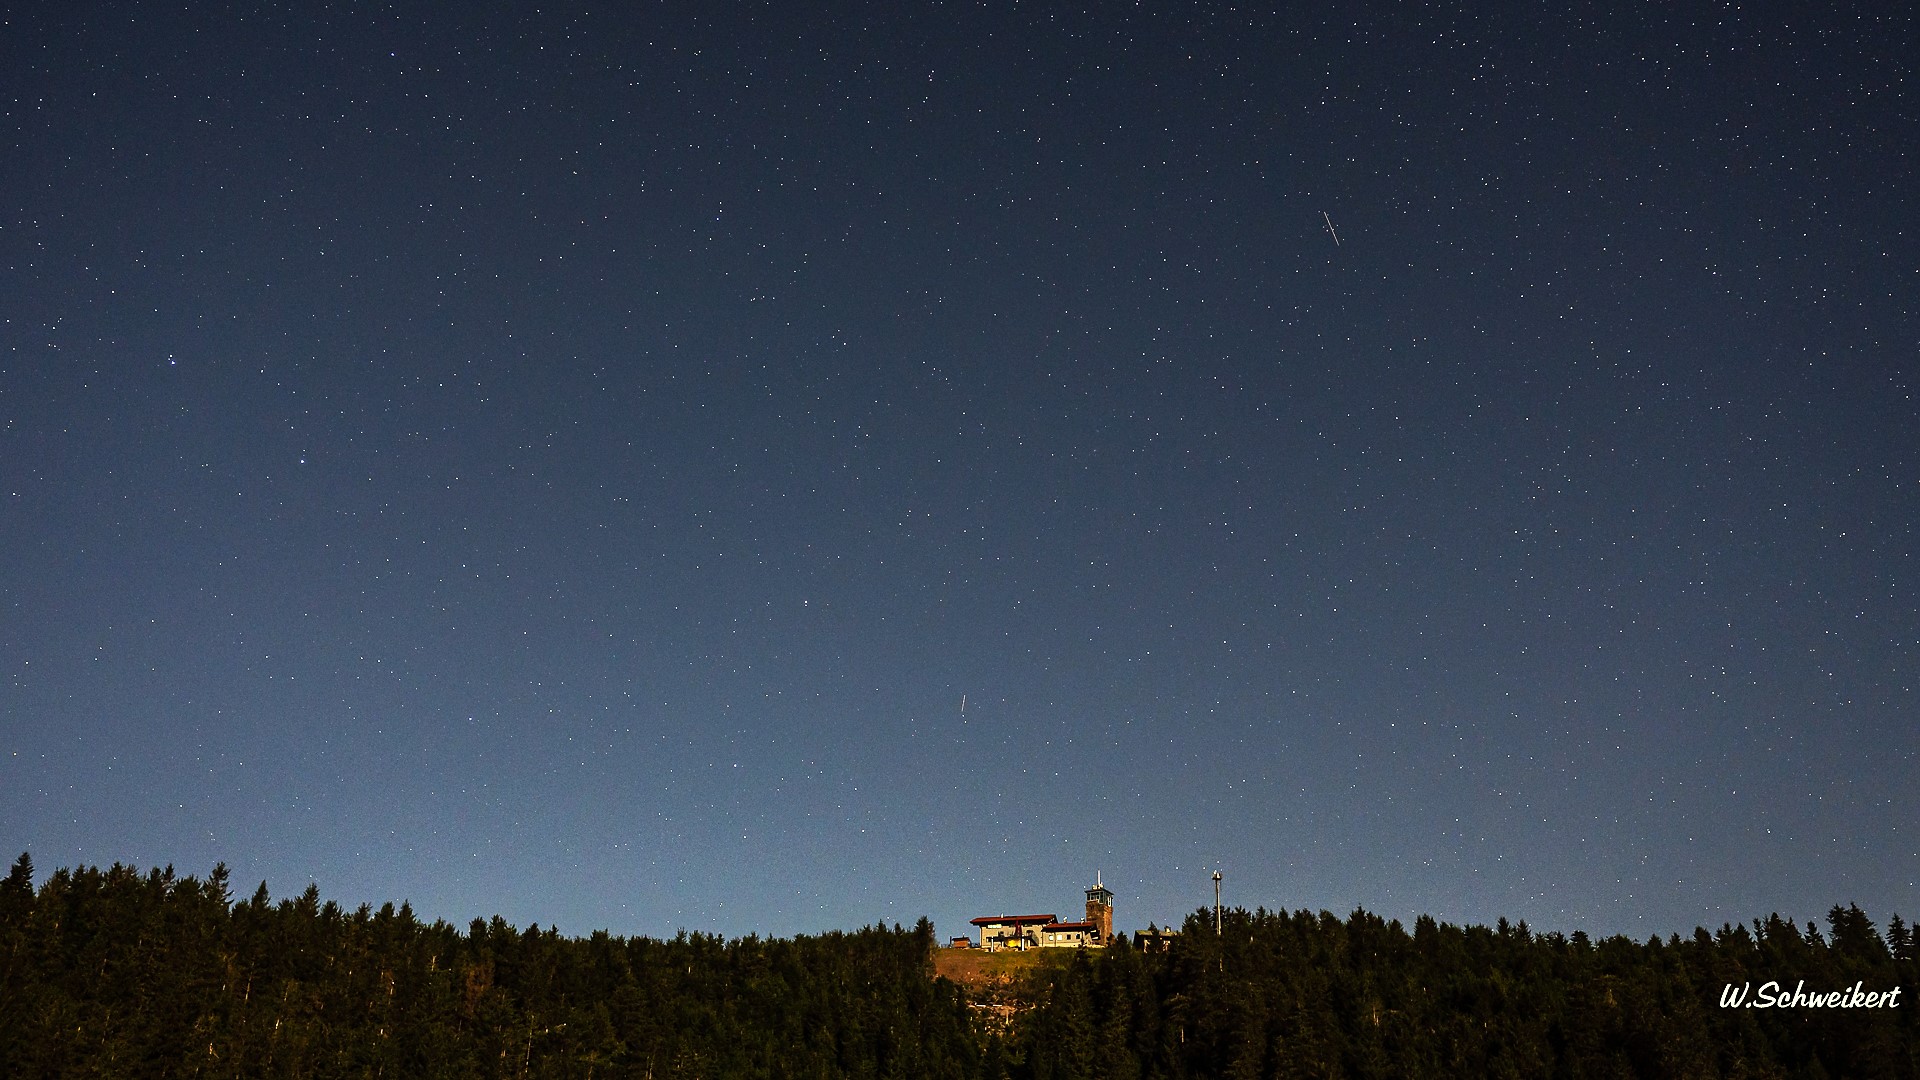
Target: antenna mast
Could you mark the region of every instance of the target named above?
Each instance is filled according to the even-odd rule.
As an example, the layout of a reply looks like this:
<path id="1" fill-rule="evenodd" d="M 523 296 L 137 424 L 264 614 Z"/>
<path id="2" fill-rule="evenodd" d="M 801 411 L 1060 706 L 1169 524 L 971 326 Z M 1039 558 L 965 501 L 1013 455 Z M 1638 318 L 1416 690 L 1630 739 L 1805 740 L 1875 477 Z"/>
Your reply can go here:
<path id="1" fill-rule="evenodd" d="M 1216 937 L 1222 933 L 1221 910 L 1220 894 L 1222 875 L 1217 869 L 1212 875 L 1215 892 Z"/>

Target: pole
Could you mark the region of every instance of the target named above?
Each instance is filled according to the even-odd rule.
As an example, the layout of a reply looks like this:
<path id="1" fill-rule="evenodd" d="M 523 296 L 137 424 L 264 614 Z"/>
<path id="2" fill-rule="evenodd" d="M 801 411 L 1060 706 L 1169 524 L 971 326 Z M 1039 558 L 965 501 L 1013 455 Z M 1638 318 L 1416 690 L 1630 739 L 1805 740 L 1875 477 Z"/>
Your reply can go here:
<path id="1" fill-rule="evenodd" d="M 1222 875 L 1217 869 L 1212 875 L 1215 893 L 1216 936 L 1220 936 L 1222 932 L 1221 909 L 1220 895 Z"/>

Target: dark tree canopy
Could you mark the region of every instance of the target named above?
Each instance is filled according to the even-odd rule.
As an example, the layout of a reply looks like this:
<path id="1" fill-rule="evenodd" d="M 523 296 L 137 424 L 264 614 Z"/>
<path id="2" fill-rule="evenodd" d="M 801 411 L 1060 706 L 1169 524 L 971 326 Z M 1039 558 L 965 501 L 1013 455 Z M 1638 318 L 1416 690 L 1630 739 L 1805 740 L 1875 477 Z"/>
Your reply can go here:
<path id="1" fill-rule="evenodd" d="M 1858 906 L 1833 907 L 1825 934 L 1777 916 L 1643 942 L 1534 933 L 1526 924 L 1458 927 L 1421 916 L 1411 930 L 1368 913 L 1229 911 L 1217 936 L 1211 910 L 1190 915 L 1173 949 L 1148 952 L 1122 946 L 1076 953 L 1015 995 L 1026 1003 L 1011 1025 L 980 1022 L 958 986 L 932 976 L 932 923 L 783 939 L 562 937 L 553 929 L 476 919 L 464 930 L 419 920 L 407 904 L 344 911 L 313 888 L 275 903 L 263 882 L 248 901 L 233 902 L 224 865 L 203 880 L 127 867 L 59 869 L 36 889 L 31 859 L 22 855 L 0 887 L 0 1077 L 936 1077 L 1026 1080 L 1330 1076 L 1917 1077 L 1912 928 L 1894 915 L 1884 938 Z M 1771 981 L 1817 989 L 1903 990 L 1895 1009 L 1723 1009 L 1722 989 Z"/>

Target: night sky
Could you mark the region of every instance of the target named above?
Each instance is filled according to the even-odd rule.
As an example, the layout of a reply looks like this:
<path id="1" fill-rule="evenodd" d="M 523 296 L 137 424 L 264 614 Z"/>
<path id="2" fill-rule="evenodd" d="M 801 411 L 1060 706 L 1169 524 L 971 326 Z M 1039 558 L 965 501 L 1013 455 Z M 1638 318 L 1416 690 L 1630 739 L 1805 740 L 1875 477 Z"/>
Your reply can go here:
<path id="1" fill-rule="evenodd" d="M 1659 935 L 1768 914 L 1815 919 L 1836 903 L 1920 917 L 1920 260 L 1913 16 L 1896 4 L 1794 12 L 1722 5 L 1337 6 L 1285 15 L 1214 5 L 473 5 L 253 5 L 20 4 L 0 24 L 0 849 L 38 865 L 232 866 L 237 890 L 398 903 L 458 924 L 495 914 L 576 934 L 796 933 L 932 917 L 944 938 L 980 914 L 1077 911 L 1097 871 L 1127 931 L 1208 906 L 1219 867 L 1228 903 Z"/>

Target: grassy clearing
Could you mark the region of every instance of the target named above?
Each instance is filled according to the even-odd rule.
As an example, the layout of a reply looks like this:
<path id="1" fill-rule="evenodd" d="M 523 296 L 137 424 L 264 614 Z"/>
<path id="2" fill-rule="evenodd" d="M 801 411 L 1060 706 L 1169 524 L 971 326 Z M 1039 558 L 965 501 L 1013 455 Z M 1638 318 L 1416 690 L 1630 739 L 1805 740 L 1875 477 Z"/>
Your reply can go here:
<path id="1" fill-rule="evenodd" d="M 969 987 L 1011 983 L 1038 969 L 1066 966 L 1076 949 L 1035 949 L 1022 952 L 1009 951 L 991 952 L 982 949 L 940 948 L 934 952 L 935 974 Z"/>

